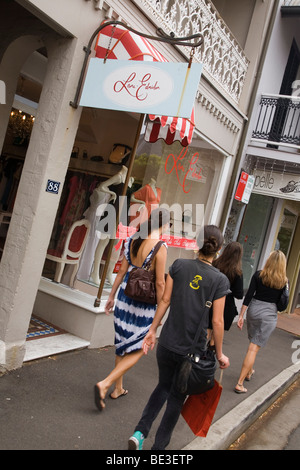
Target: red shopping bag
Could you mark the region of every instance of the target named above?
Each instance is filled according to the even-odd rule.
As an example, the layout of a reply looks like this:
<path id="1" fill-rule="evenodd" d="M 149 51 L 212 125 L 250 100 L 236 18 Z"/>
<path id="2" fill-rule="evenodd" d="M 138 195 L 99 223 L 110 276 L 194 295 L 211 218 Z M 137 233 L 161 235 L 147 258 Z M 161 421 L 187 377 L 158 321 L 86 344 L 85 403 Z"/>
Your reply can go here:
<path id="1" fill-rule="evenodd" d="M 184 403 L 181 413 L 183 417 L 195 435 L 202 437 L 206 437 L 211 424 L 222 393 L 222 386 L 215 380 L 214 386 L 208 391 L 198 395 L 190 395 Z"/>

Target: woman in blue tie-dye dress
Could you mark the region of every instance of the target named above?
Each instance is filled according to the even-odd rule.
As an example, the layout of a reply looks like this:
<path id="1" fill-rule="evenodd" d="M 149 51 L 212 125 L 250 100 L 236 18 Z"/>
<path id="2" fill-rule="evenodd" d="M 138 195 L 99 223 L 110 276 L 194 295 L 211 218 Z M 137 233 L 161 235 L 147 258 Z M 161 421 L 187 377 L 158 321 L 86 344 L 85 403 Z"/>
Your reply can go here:
<path id="1" fill-rule="evenodd" d="M 156 305 L 136 301 L 126 296 L 124 291 L 130 271 L 136 266 L 142 266 L 146 264 L 150 257 L 163 232 L 169 229 L 170 214 L 166 209 L 154 209 L 148 221 L 141 225 L 139 232 L 125 242 L 125 255 L 106 304 L 105 310 L 108 315 L 114 309 L 114 316 L 115 338 L 116 356 L 115 367 L 107 377 L 95 385 L 94 390 L 95 404 L 100 411 L 105 407 L 104 398 L 109 388 L 115 383 L 115 387 L 110 396 L 113 400 L 129 393 L 123 387 L 123 376 L 130 368 L 134 366 L 143 355 L 142 345 L 143 340 L 149 329 L 156 311 Z M 167 247 L 164 242 L 157 252 L 152 263 L 152 269 L 155 269 L 157 304 L 162 299 L 165 283 L 165 268 L 167 252 Z M 118 290 L 116 303 L 114 298 Z"/>

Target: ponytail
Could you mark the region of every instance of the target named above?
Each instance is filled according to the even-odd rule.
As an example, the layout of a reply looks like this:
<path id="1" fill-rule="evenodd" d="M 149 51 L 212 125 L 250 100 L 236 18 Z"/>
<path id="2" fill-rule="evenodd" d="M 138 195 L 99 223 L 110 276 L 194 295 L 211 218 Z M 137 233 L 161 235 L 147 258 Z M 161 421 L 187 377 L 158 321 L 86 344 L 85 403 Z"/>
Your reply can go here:
<path id="1" fill-rule="evenodd" d="M 221 247 L 224 241 L 223 235 L 221 231 L 217 226 L 213 225 L 205 225 L 200 231 L 197 238 L 197 242 L 199 247 L 199 255 L 210 256 L 215 255 Z"/>

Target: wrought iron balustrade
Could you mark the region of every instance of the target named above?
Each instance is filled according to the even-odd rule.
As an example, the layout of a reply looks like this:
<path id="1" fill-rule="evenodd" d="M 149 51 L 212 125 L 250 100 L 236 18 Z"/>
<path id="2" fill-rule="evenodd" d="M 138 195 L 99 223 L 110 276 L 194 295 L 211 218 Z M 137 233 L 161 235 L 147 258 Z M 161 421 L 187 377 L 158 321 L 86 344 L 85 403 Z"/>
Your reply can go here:
<path id="1" fill-rule="evenodd" d="M 285 6 L 290 6 L 288 7 L 295 6 L 300 6 L 300 0 L 285 0 L 283 4 Z"/>
<path id="2" fill-rule="evenodd" d="M 300 97 L 283 95 L 262 95 L 260 100 L 258 117 L 255 128 L 252 134 L 252 140 L 268 144 L 271 146 L 279 146 L 300 147 Z"/>

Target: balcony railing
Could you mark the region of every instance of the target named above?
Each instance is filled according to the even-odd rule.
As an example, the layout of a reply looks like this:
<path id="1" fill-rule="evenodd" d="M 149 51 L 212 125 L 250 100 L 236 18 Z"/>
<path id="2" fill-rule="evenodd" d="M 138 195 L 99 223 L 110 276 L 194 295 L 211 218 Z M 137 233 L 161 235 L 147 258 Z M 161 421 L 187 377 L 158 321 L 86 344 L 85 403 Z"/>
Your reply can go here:
<path id="1" fill-rule="evenodd" d="M 252 134 L 252 141 L 258 141 L 266 144 L 271 147 L 285 146 L 287 147 L 300 148 L 300 97 L 281 95 L 268 95 L 264 94 L 261 97 L 258 116 L 255 128 Z"/>
<path id="2" fill-rule="evenodd" d="M 300 0 L 285 0 L 282 6 L 281 7 L 281 13 L 283 17 L 287 17 L 300 16 Z"/>
<path id="3" fill-rule="evenodd" d="M 300 0 L 285 0 L 283 5 L 286 6 L 292 7 L 293 6 L 300 6 Z"/>

